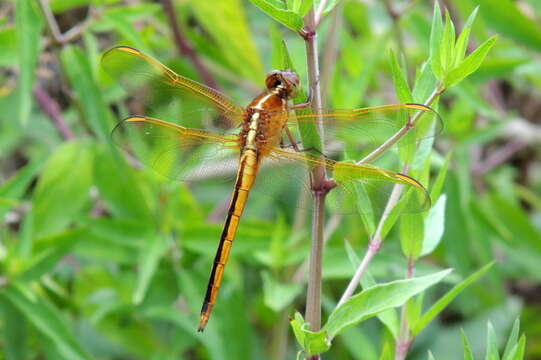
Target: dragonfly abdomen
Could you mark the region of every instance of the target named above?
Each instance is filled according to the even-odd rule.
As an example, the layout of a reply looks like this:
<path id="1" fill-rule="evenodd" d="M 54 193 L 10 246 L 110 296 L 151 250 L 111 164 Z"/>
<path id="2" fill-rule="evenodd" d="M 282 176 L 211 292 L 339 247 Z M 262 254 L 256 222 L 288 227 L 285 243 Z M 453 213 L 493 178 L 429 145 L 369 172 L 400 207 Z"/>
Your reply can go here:
<path id="1" fill-rule="evenodd" d="M 211 272 L 205 297 L 201 311 L 198 331 L 202 332 L 206 325 L 217 297 L 223 274 L 224 268 L 228 260 L 229 254 L 237 231 L 241 216 L 244 210 L 249 193 L 254 183 L 259 161 L 255 150 L 247 149 L 242 153 L 239 164 L 239 168 L 233 194 L 215 258 Z"/>

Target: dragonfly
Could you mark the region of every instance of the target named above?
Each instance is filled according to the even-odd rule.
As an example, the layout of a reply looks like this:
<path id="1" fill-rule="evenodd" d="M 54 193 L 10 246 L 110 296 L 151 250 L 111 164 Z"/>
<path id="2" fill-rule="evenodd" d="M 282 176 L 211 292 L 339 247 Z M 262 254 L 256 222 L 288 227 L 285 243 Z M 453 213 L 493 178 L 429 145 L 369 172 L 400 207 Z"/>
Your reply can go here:
<path id="1" fill-rule="evenodd" d="M 300 86 L 299 76 L 293 70 L 274 70 L 265 77 L 265 89 L 245 107 L 238 105 L 223 93 L 177 73 L 148 54 L 129 46 L 118 46 L 107 51 L 103 56 L 102 65 L 111 77 L 122 84 L 128 92 L 140 95 L 149 92 L 136 90 L 151 87 L 158 96 L 166 93 L 165 99 L 187 99 L 187 108 L 173 116 L 186 123 L 193 117 L 209 118 L 233 130 L 211 131 L 195 128 L 145 115 L 129 116 L 117 124 L 112 133 L 115 143 L 158 172 L 173 179 L 185 180 L 200 161 L 212 164 L 200 171 L 220 165 L 219 151 L 198 151 L 199 147 L 209 146 L 214 149 L 226 150 L 235 154 L 237 166 L 233 192 L 212 266 L 199 319 L 198 332 L 204 331 L 215 304 L 223 275 L 243 212 L 259 171 L 266 162 L 288 163 L 308 171 L 320 166 L 335 177 L 331 185 L 345 194 L 345 203 L 353 197 L 374 212 L 380 202 L 373 199 L 386 199 L 390 192 L 387 185 L 401 184 L 415 201 L 408 201 L 405 211 L 423 211 L 428 208 L 430 199 L 423 185 L 407 175 L 371 165 L 331 159 L 318 148 L 304 148 L 299 128 L 303 126 L 317 132 L 316 121 L 320 121 L 325 129 L 336 129 L 335 134 L 354 141 L 364 136 L 379 141 L 381 137 L 373 135 L 378 132 L 387 137 L 408 125 L 417 142 L 433 129 L 439 118 L 431 108 L 418 104 L 399 104 L 365 108 L 341 110 L 294 111 L 307 108 L 309 102 L 293 105 L 291 101 Z M 164 102 L 160 100 L 147 100 L 149 110 L 143 106 L 141 112 L 162 107 Z M 413 116 L 418 120 L 415 124 L 409 124 Z M 139 143 L 144 150 L 135 151 Z M 283 171 L 280 176 L 291 176 Z M 197 106 L 202 110 L 189 110 Z"/>

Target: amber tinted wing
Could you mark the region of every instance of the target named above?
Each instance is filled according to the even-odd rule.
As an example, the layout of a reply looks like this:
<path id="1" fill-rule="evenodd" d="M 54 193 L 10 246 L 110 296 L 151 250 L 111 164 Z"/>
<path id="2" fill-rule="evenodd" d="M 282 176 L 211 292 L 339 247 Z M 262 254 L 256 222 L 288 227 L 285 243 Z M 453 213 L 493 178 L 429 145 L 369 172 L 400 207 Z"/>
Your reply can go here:
<path id="1" fill-rule="evenodd" d="M 397 134 L 401 134 L 400 140 L 396 143 L 396 147 L 414 146 L 431 145 L 433 138 L 441 132 L 443 125 L 441 119 L 436 112 L 427 106 L 416 104 L 396 104 L 383 106 L 346 110 L 320 111 L 318 115 L 312 113 L 304 114 L 290 115 L 288 126 L 293 129 L 302 127 L 303 141 L 315 135 L 316 127 L 312 125 L 317 117 L 320 116 L 323 124 L 324 134 L 328 148 L 324 153 L 331 157 L 336 150 L 347 151 L 350 157 L 356 160 L 360 160 Z"/>
<path id="2" fill-rule="evenodd" d="M 195 123 L 194 119 L 207 116 L 212 113 L 211 119 L 219 126 L 234 127 L 240 122 L 242 114 L 242 108 L 220 92 L 188 78 L 178 74 L 152 57 L 136 49 L 125 46 L 120 46 L 111 49 L 104 54 L 102 60 L 102 66 L 109 76 L 118 82 L 127 90 L 128 94 L 136 98 L 136 113 L 143 113 L 150 116 L 176 115 L 184 121 L 183 125 L 191 126 Z M 173 105 L 178 105 L 180 110 L 170 109 Z M 180 101 L 180 106 L 176 103 Z"/>
<path id="3" fill-rule="evenodd" d="M 328 176 L 334 179 L 337 185 L 328 196 L 328 202 L 333 211 L 345 214 L 359 213 L 372 218 L 380 217 L 384 210 L 395 184 L 402 185 L 403 189 L 399 212 L 413 213 L 427 211 L 430 207 L 430 197 L 424 186 L 414 179 L 406 175 L 369 165 L 363 165 L 342 161 L 336 161 L 311 155 L 305 152 L 303 153 L 275 148 L 270 151 L 267 161 L 273 163 L 279 173 L 280 165 L 285 169 L 294 169 L 297 177 L 296 181 L 290 180 L 291 185 L 306 189 L 310 186 L 302 175 L 316 166 L 323 166 L 327 171 Z"/>
<path id="4" fill-rule="evenodd" d="M 116 126 L 112 133 L 113 141 L 120 147 L 124 149 L 138 161 L 149 166 L 161 175 L 178 180 L 198 180 L 206 177 L 220 176 L 231 169 L 235 169 L 237 165 L 231 155 L 237 151 L 236 136 L 222 136 L 209 133 L 203 130 L 190 129 L 165 121 L 148 117 L 139 116 L 125 119 Z"/>

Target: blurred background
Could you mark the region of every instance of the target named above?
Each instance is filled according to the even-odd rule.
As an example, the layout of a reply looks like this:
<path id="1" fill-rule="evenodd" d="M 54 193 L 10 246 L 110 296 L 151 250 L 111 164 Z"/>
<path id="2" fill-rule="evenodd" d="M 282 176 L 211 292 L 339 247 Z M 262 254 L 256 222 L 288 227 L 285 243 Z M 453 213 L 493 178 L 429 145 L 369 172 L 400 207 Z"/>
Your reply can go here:
<path id="1" fill-rule="evenodd" d="M 148 113 L 148 103 L 161 118 L 197 128 L 212 128 L 203 115 L 183 118 L 178 104 L 160 93 L 130 92 L 103 70 L 100 61 L 105 50 L 117 45 L 128 45 L 146 52 L 183 75 L 215 87 L 243 105 L 261 91 L 266 73 L 280 62 L 277 50 L 284 39 L 303 86 L 307 87 L 305 44 L 299 35 L 275 22 L 250 1 L 39 0 L 7 0 L 0 3 L 0 351 L 2 359 L 293 359 L 298 349 L 287 320 L 297 310 L 304 313 L 306 260 L 310 242 L 310 214 L 268 196 L 251 204 L 243 217 L 215 310 L 205 333 L 195 333 L 199 311 L 231 189 L 229 181 L 234 174 L 234 162 L 203 178 L 198 188 L 167 179 L 123 154 L 112 142 L 110 132 L 118 121 L 131 113 Z M 527 335 L 526 359 L 541 359 L 541 20 L 541 2 L 534 0 L 446 0 L 440 2 L 460 32 L 470 12 L 480 5 L 467 48 L 472 50 L 495 33 L 499 38 L 478 71 L 444 93 L 437 109 L 445 126 L 431 153 L 434 178 L 449 160 L 442 192 L 445 198 L 438 246 L 416 264 L 418 274 L 454 267 L 454 274 L 424 296 L 428 305 L 459 281 L 494 260 L 492 270 L 458 296 L 414 341 L 409 358 L 426 358 L 429 349 L 437 359 L 462 359 L 461 328 L 465 333 L 477 358 L 484 356 L 488 320 L 502 349 L 515 318 L 521 318 L 521 331 Z M 318 29 L 323 96 L 326 106 L 344 109 L 397 103 L 389 57 L 392 48 L 412 84 L 428 57 L 434 1 L 382 0 L 328 1 L 333 7 Z M 362 258 L 369 238 L 360 218 L 333 216 L 330 211 L 326 223 L 327 242 L 323 267 L 323 319 L 334 306 L 356 269 L 349 249 Z M 328 359 L 379 359 L 393 337 L 376 318 L 351 328 L 335 340 Z M 407 261 L 401 250 L 397 231 L 391 231 L 368 270 L 379 283 L 404 277 Z M 289 182 L 279 172 L 276 181 Z"/>

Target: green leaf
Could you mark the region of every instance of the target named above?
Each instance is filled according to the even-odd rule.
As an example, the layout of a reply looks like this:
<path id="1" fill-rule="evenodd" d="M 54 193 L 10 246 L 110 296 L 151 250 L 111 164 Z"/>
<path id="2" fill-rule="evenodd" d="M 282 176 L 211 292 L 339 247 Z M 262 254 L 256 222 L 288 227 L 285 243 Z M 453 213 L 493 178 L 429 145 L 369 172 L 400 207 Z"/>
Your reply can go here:
<path id="1" fill-rule="evenodd" d="M 36 243 L 33 255 L 28 261 L 24 271 L 17 275 L 17 279 L 21 281 L 28 282 L 38 280 L 45 274 L 53 270 L 58 263 L 73 247 L 77 242 L 84 237 L 88 230 L 85 228 L 79 228 L 75 229 L 70 229 L 60 234 L 53 236 L 39 239 Z"/>
<path id="2" fill-rule="evenodd" d="M 444 76 L 453 68 L 451 68 L 455 55 L 455 32 L 454 25 L 451 19 L 448 11 L 446 9 L 445 16 L 445 24 L 443 32 L 441 48 L 440 49 L 441 64 Z"/>
<path id="3" fill-rule="evenodd" d="M 399 280 L 383 284 L 379 284 L 364 291 L 352 297 L 335 309 L 330 315 L 327 322 L 321 329 L 326 332 L 331 339 L 346 328 L 372 317 L 385 310 L 403 305 L 408 299 L 440 281 L 453 270 L 451 268 L 431 275 L 403 280 Z"/>
<path id="4" fill-rule="evenodd" d="M 92 149 L 87 142 L 75 141 L 66 143 L 57 148 L 53 154 L 48 160 L 39 179 L 33 198 L 34 226 L 34 236 L 40 236 L 49 235 L 61 230 L 72 221 L 89 199 L 89 191 L 92 184 L 92 171 L 93 154 Z"/>
<path id="5" fill-rule="evenodd" d="M 140 253 L 139 270 L 137 274 L 137 283 L 132 300 L 134 304 L 139 305 L 143 300 L 148 290 L 150 282 L 156 271 L 159 262 L 162 256 L 166 252 L 168 242 L 165 236 L 161 236 L 153 235 L 148 241 L 148 245 L 144 247 Z"/>
<path id="6" fill-rule="evenodd" d="M 274 3 L 270 1 L 266 0 L 249 0 L 269 16 L 278 22 L 292 30 L 297 31 L 301 30 L 304 24 L 301 15 L 292 10 L 288 10 L 278 6 Z"/>
<path id="7" fill-rule="evenodd" d="M 292 302 L 301 291 L 303 287 L 299 284 L 296 283 L 284 284 L 273 278 L 269 272 L 265 271 L 261 273 L 263 284 L 264 301 L 265 305 L 273 310 L 273 311 L 278 312 L 282 310 Z"/>
<path id="8" fill-rule="evenodd" d="M 422 244 L 421 257 L 429 254 L 436 248 L 440 241 L 444 232 L 445 224 L 445 212 L 446 196 L 444 193 L 431 208 L 426 218 L 424 225 L 424 238 Z"/>
<path id="9" fill-rule="evenodd" d="M 189 0 L 199 22 L 203 25 L 205 29 L 212 37 L 231 68 L 244 77 L 250 79 L 259 83 L 264 75 L 263 66 L 252 37 L 247 18 L 245 15 L 243 6 L 241 0 L 202 1 L 198 0 Z"/>
<path id="10" fill-rule="evenodd" d="M 269 30 L 271 49 L 271 65 L 272 69 L 284 69 L 282 66 L 282 40 L 280 31 L 275 23 L 269 23 Z"/>
<path id="11" fill-rule="evenodd" d="M 98 87 L 94 79 L 94 75 L 89 60 L 80 48 L 73 46 L 68 46 L 63 48 L 60 54 L 64 71 L 67 75 L 69 81 L 75 92 L 76 100 L 80 103 L 84 120 L 97 137 L 103 142 L 110 142 L 109 134 L 113 124 L 102 98 L 102 92 Z"/>
<path id="12" fill-rule="evenodd" d="M 53 307 L 47 303 L 43 302 L 30 288 L 22 284 L 16 283 L 12 283 L 9 287 L 5 288 L 0 292 L 0 296 L 7 300 L 22 313 L 29 322 L 35 327 L 38 332 L 44 336 L 54 344 L 57 352 L 61 355 L 63 359 L 77 360 L 90 359 L 90 357 L 86 354 L 59 312 Z"/>
<path id="13" fill-rule="evenodd" d="M 423 103 L 427 100 L 436 87 L 437 80 L 429 63 L 424 63 L 419 70 L 416 75 L 416 79 L 412 93 L 414 102 Z M 431 106 L 436 110 L 436 103 Z"/>
<path id="14" fill-rule="evenodd" d="M 442 65 L 441 58 L 441 51 L 443 32 L 443 27 L 441 15 L 441 11 L 439 6 L 439 2 L 435 1 L 434 4 L 434 10 L 431 30 L 430 39 L 430 64 L 433 72 L 437 79 L 442 80 L 444 75 Z"/>
<path id="15" fill-rule="evenodd" d="M 461 330 L 461 336 L 463 344 L 464 360 L 474 360 L 473 353 L 472 353 L 470 345 L 465 334 L 463 330 Z"/>
<path id="16" fill-rule="evenodd" d="M 298 343 L 307 355 L 312 355 L 321 353 L 329 350 L 331 345 L 330 341 L 327 340 L 326 334 L 324 331 L 314 332 L 308 330 L 309 324 L 305 323 L 304 319 L 300 313 L 296 312 L 295 314 L 295 318 L 290 321 L 291 326 Z"/>
<path id="17" fill-rule="evenodd" d="M 462 31 L 457 40 L 455 47 L 454 62 L 453 60 L 452 68 L 454 68 L 460 64 L 463 61 L 468 44 L 470 34 L 472 25 L 478 11 L 479 7 L 478 5 L 470 15 L 464 25 Z"/>
<path id="18" fill-rule="evenodd" d="M 493 29 L 500 35 L 511 39 L 534 50 L 541 51 L 541 29 L 538 23 L 519 8 L 516 2 L 509 0 L 498 0 L 497 6 L 491 6 L 492 4 L 482 7 L 480 15 L 487 25 Z M 478 0 L 468 0 L 472 5 L 476 5 L 480 3 Z"/>
<path id="19" fill-rule="evenodd" d="M 389 332 L 393 335 L 394 339 L 397 339 L 399 330 L 399 323 L 397 314 L 395 309 L 389 309 L 382 312 L 377 315 L 378 319 L 388 328 Z M 345 246 L 348 257 L 354 269 L 357 269 L 360 263 L 360 259 L 357 256 L 354 250 L 348 241 L 345 241 Z M 366 270 L 361 278 L 361 285 L 365 290 L 376 285 L 376 283 L 373 277 L 370 272 Z"/>
<path id="20" fill-rule="evenodd" d="M 451 86 L 456 84 L 461 81 L 469 75 L 477 70 L 492 47 L 497 39 L 497 36 L 493 36 L 487 40 L 482 44 L 459 64 L 459 65 L 448 73 L 446 75 L 444 79 L 444 86 L 447 88 Z"/>
<path id="21" fill-rule="evenodd" d="M 61 13 L 77 7 L 83 7 L 89 5 L 94 1 L 92 0 L 51 0 L 49 5 L 54 13 Z"/>
<path id="22" fill-rule="evenodd" d="M 0 292 L 0 311 L 3 327 L 10 330 L 8 331 L 3 331 L 2 337 L 3 345 L 3 352 L 6 359 L 29 359 L 28 352 L 29 348 L 28 343 L 28 327 L 26 319 L 24 319 L 23 314 L 14 306 L 10 302 L 3 299 Z"/>
<path id="23" fill-rule="evenodd" d="M 390 345 L 389 342 L 385 342 L 382 349 L 379 360 L 392 360 L 393 358 L 393 353 Z"/>
<path id="24" fill-rule="evenodd" d="M 445 159 L 444 163 L 431 187 L 430 194 L 431 199 L 437 199 L 440 197 L 441 191 L 447 175 L 447 171 L 449 166 L 450 160 L 452 156 L 452 152 L 448 153 Z"/>
<path id="25" fill-rule="evenodd" d="M 3 184 L 0 185 L 0 198 L 2 201 L 0 204 L 0 217 L 3 217 L 5 213 L 18 203 L 18 201 L 23 195 L 29 185 L 43 164 L 43 158 L 37 158 L 18 170 L 11 178 L 6 180 Z"/>
<path id="26" fill-rule="evenodd" d="M 15 7 L 15 23 L 17 31 L 18 59 L 19 68 L 18 91 L 18 118 L 21 124 L 27 124 L 32 106 L 32 91 L 40 46 L 40 35 L 43 22 L 36 8 L 37 2 L 30 0 L 17 0 Z"/>
<path id="27" fill-rule="evenodd" d="M 418 323 L 413 326 L 412 333 L 414 337 L 422 331 L 444 308 L 459 294 L 468 286 L 475 281 L 492 267 L 494 263 L 491 262 L 480 269 L 471 275 L 455 286 L 435 303 L 422 316 Z"/>
<path id="28" fill-rule="evenodd" d="M 412 214 L 403 214 L 400 219 L 400 241 L 403 253 L 409 259 L 416 259 L 420 254 L 423 247 L 424 229 L 424 224 L 423 215 L 418 213 Z"/>
<path id="29" fill-rule="evenodd" d="M 0 53 L 0 66 L 11 66 L 15 67 L 18 63 L 18 54 L 17 33 L 16 29 L 13 25 L 12 27 L 6 27 L 0 30 L 0 47 L 2 50 Z"/>
<path id="30" fill-rule="evenodd" d="M 487 327 L 486 353 L 486 355 L 485 360 L 499 360 L 499 356 L 498 349 L 497 340 L 492 323 L 489 320 Z"/>
<path id="31" fill-rule="evenodd" d="M 405 76 L 403 72 L 393 51 L 391 49 L 390 54 L 390 61 L 393 81 L 397 98 L 402 103 L 413 103 L 413 97 L 407 81 Z"/>
<path id="32" fill-rule="evenodd" d="M 516 346 L 516 351 L 512 351 L 509 355 L 509 359 L 512 360 L 522 360 L 524 359 L 525 347 L 526 338 L 524 334 L 520 337 L 518 344 Z"/>
<path id="33" fill-rule="evenodd" d="M 311 8 L 313 6 L 314 0 L 297 0 L 297 2 L 300 2 L 300 6 L 298 7 L 297 14 L 298 14 L 303 18 L 304 18 Z M 339 0 L 333 0 L 329 1 L 326 8 L 324 9 L 323 16 L 329 11 L 336 6 Z"/>
<path id="34" fill-rule="evenodd" d="M 514 323 L 512 328 L 511 333 L 508 338 L 502 359 L 505 360 L 509 359 L 512 357 L 510 355 L 514 347 L 516 346 L 520 329 L 520 318 L 517 317 L 517 318 Z"/>
<path id="35" fill-rule="evenodd" d="M 96 155 L 95 162 L 95 182 L 100 194 L 101 199 L 104 201 L 108 209 L 116 216 L 123 218 L 137 219 L 141 223 L 148 222 L 151 218 L 150 208 L 143 191 L 142 182 L 135 176 L 134 172 L 119 155 L 117 152 L 111 152 L 106 149 L 100 149 Z"/>

